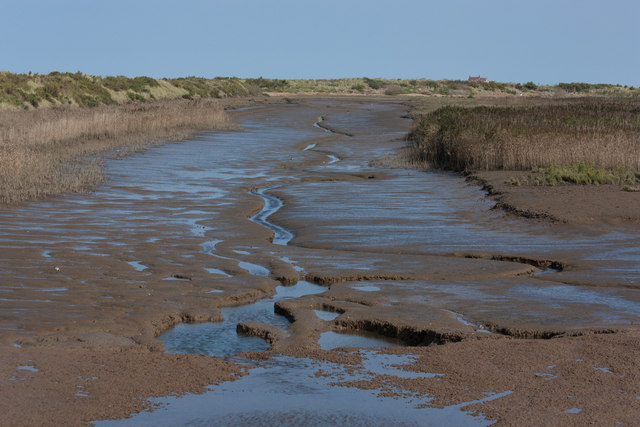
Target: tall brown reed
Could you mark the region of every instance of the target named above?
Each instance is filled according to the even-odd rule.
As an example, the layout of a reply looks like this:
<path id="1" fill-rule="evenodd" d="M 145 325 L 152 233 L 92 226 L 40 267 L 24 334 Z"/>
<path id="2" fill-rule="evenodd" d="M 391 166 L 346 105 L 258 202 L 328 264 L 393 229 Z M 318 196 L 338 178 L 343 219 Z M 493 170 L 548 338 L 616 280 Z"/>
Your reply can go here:
<path id="1" fill-rule="evenodd" d="M 415 146 L 414 158 L 437 168 L 456 170 L 526 170 L 554 165 L 585 163 L 610 168 L 621 167 L 633 170 L 640 170 L 640 102 L 585 100 L 581 102 L 564 105 L 539 105 L 531 107 L 443 107 L 416 120 L 410 136 Z"/>
<path id="2" fill-rule="evenodd" d="M 181 139 L 198 130 L 228 128 L 233 126 L 221 105 L 212 100 L 188 101 L 183 100 L 90 108 L 61 107 L 28 111 L 0 111 L 0 203 L 11 203 L 69 191 L 81 191 L 91 187 L 102 180 L 100 155 L 117 149 L 123 154 L 128 151 L 141 149 L 152 144 Z"/>

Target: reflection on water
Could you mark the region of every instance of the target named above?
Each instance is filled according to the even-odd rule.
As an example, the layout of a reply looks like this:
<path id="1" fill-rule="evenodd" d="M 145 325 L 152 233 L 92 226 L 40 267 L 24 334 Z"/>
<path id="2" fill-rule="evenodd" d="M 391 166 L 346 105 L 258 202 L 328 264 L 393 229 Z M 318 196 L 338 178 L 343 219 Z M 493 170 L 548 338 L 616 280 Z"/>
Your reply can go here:
<path id="1" fill-rule="evenodd" d="M 640 247 L 638 235 L 612 231 L 604 233 L 600 230 L 585 227 L 583 232 L 566 227 L 557 227 L 510 218 L 501 212 L 492 211 L 493 202 L 484 195 L 479 187 L 465 184 L 457 175 L 445 173 L 408 171 L 397 172 L 389 171 L 394 177 L 380 180 L 308 182 L 283 186 L 279 191 L 287 194 L 290 201 L 280 216 L 286 219 L 295 218 L 296 223 L 305 224 L 305 230 L 313 229 L 313 240 L 296 237 L 293 241 L 294 245 L 363 251 L 373 248 L 395 251 L 399 246 L 419 253 L 446 254 L 457 252 L 486 252 L 502 254 L 530 254 L 542 257 L 562 256 L 568 253 L 582 254 L 583 261 L 617 261 L 617 265 L 602 267 L 610 276 L 640 282 Z"/>
<path id="2" fill-rule="evenodd" d="M 485 426 L 493 423 L 464 409 L 472 404 L 497 399 L 510 393 L 491 394 L 480 400 L 442 408 L 416 408 L 421 404 L 429 404 L 430 397 L 416 395 L 409 398 L 378 397 L 379 390 L 366 390 L 330 385 L 338 378 L 348 381 L 371 380 L 375 374 L 366 369 L 344 371 L 343 365 L 306 359 L 280 356 L 268 361 L 262 362 L 247 375 L 233 382 L 224 383 L 201 395 L 191 395 L 154 399 L 154 403 L 163 405 L 153 412 L 144 412 L 127 419 L 97 422 L 96 426 L 148 426 L 205 425 L 228 426 L 249 425 L 272 426 L 391 426 L 435 426 L 448 425 Z M 373 360 L 377 357 L 386 364 L 404 362 L 391 356 L 379 356 L 368 354 Z M 398 374 L 398 369 L 388 368 L 387 374 L 392 375 Z M 409 372 L 399 374 L 404 378 L 416 378 Z M 437 381 L 434 374 L 423 374 L 423 378 L 432 378 Z M 321 370 L 324 375 L 315 375 Z"/>
<path id="3" fill-rule="evenodd" d="M 225 357 L 246 351 L 262 351 L 268 349 L 269 345 L 262 338 L 241 336 L 236 333 L 236 325 L 241 322 L 261 322 L 276 326 L 282 329 L 287 329 L 290 323 L 284 316 L 279 315 L 274 312 L 274 303 L 280 300 L 325 292 L 327 288 L 304 281 L 300 281 L 293 287 L 276 286 L 276 294 L 271 298 L 260 300 L 252 304 L 236 307 L 222 309 L 222 315 L 225 321 L 212 323 L 188 324 L 179 324 L 158 338 L 165 344 L 166 351 L 170 353 L 177 353 L 206 354 L 221 357 Z"/>
<path id="4" fill-rule="evenodd" d="M 321 319 L 327 321 L 331 321 L 338 317 L 341 314 L 339 313 L 332 312 L 320 310 L 314 310 L 314 313 Z"/>
<path id="5" fill-rule="evenodd" d="M 387 338 L 376 334 L 359 332 L 359 334 L 347 333 L 338 333 L 331 331 L 320 333 L 320 337 L 318 343 L 323 350 L 331 350 L 342 347 L 360 347 L 364 348 L 398 346 L 403 344 L 400 341 Z"/>

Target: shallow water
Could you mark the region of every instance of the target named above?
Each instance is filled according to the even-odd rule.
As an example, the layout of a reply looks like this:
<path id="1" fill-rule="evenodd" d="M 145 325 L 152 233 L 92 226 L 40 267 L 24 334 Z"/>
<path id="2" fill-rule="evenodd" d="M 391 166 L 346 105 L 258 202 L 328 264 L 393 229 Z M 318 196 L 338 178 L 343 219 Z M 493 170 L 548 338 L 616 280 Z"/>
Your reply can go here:
<path id="1" fill-rule="evenodd" d="M 264 205 L 261 211 L 250 219 L 270 229 L 274 232 L 272 243 L 278 245 L 287 245 L 289 241 L 293 238 L 293 234 L 284 228 L 268 221 L 268 217 L 279 210 L 283 206 L 283 202 L 281 200 L 274 196 L 267 194 L 267 191 L 276 187 L 271 187 L 263 188 L 256 190 L 252 190 L 251 193 L 260 196 L 264 201 Z"/>
<path id="2" fill-rule="evenodd" d="M 338 317 L 340 313 L 331 312 L 320 310 L 314 310 L 314 313 L 321 319 L 327 321 L 331 321 Z"/>
<path id="3" fill-rule="evenodd" d="M 274 303 L 281 300 L 300 297 L 306 295 L 319 294 L 325 292 L 327 288 L 304 281 L 299 281 L 296 285 L 287 287 L 281 286 L 276 287 L 276 294 L 271 298 L 266 298 L 247 305 L 222 309 L 222 315 L 225 321 L 212 323 L 188 324 L 179 324 L 158 338 L 164 343 L 167 353 L 187 353 L 206 354 L 221 357 L 227 357 L 244 351 L 260 351 L 267 350 L 270 346 L 262 338 L 242 336 L 236 332 L 238 322 L 261 322 L 276 326 L 282 329 L 289 328 L 290 322 L 283 316 L 274 313 Z"/>
<path id="4" fill-rule="evenodd" d="M 463 409 L 470 405 L 499 398 L 509 393 L 492 394 L 481 400 L 442 408 L 416 408 L 420 404 L 429 404 L 429 396 L 417 396 L 407 399 L 381 398 L 377 396 L 379 390 L 366 390 L 330 385 L 338 378 L 343 381 L 372 379 L 371 374 L 365 369 L 350 373 L 345 372 L 341 365 L 301 358 L 277 357 L 270 361 L 261 362 L 259 367 L 251 370 L 250 374 L 232 382 L 222 384 L 201 395 L 187 395 L 181 398 L 171 397 L 152 400 L 162 406 L 153 412 L 143 412 L 128 419 L 96 422 L 96 426 L 123 425 L 141 426 L 212 425 L 229 426 L 233 425 L 290 426 L 346 425 L 353 426 L 435 426 L 446 425 L 469 426 L 486 426 L 492 423 Z M 319 370 L 331 376 L 315 376 Z M 397 373 L 393 369 L 391 375 Z"/>
<path id="5" fill-rule="evenodd" d="M 338 333 L 331 331 L 320 333 L 320 337 L 318 343 L 323 350 L 331 350 L 343 347 L 359 347 L 363 348 L 382 347 L 392 347 L 402 345 L 400 341 L 386 338 L 377 334 L 351 333 Z"/>

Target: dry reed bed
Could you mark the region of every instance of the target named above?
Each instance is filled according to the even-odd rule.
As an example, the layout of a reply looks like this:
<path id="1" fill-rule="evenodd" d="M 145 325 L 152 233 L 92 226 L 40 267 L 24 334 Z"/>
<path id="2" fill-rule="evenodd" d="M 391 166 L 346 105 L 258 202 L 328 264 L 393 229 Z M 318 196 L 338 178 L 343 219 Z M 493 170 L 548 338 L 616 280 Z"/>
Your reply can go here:
<path id="1" fill-rule="evenodd" d="M 526 107 L 443 107 L 416 120 L 410 136 L 413 142 L 412 160 L 433 167 L 458 171 L 469 170 L 528 170 L 555 165 L 567 165 L 583 163 L 609 168 L 622 168 L 640 171 L 640 103 L 627 101 L 583 100 L 581 102 L 562 105 L 541 105 Z"/>
<path id="2" fill-rule="evenodd" d="M 182 139 L 199 130 L 229 128 L 233 126 L 221 105 L 213 100 L 188 101 L 184 100 L 160 102 L 114 106 L 102 106 L 94 108 L 61 107 L 18 112 L 0 111 L 0 203 L 13 203 L 59 193 L 85 190 L 102 181 L 101 155 L 118 150 L 119 156 L 154 144 Z"/>

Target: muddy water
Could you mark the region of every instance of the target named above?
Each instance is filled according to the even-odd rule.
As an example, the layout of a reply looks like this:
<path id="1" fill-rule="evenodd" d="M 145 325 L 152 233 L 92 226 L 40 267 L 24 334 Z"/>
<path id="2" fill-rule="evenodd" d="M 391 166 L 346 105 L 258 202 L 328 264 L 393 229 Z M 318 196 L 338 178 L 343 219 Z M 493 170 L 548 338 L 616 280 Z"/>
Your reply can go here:
<path id="1" fill-rule="evenodd" d="M 364 412 L 347 412 L 354 400 L 382 410 L 378 417 L 394 414 L 394 420 L 416 425 L 437 414 L 429 408 L 415 409 L 423 400 L 379 399 L 375 391 L 343 389 L 315 376 L 319 368 L 305 353 L 354 351 L 343 348 L 406 344 L 417 337 L 405 336 L 404 341 L 370 341 L 370 332 L 388 332 L 406 324 L 418 331 L 444 332 L 462 337 L 491 335 L 487 331 L 529 330 L 558 332 L 588 328 L 621 328 L 640 322 L 640 237 L 630 230 L 561 227 L 513 219 L 495 211 L 479 189 L 450 174 L 388 169 L 370 165 L 370 161 L 390 154 L 405 144 L 400 139 L 409 126 L 398 105 L 319 101 L 297 105 L 260 108 L 236 113 L 242 131 L 204 134 L 183 143 L 166 145 L 108 164 L 109 181 L 92 194 L 68 196 L 0 210 L 0 248 L 3 264 L 0 280 L 0 341 L 18 346 L 43 342 L 82 343 L 86 334 L 104 331 L 142 345 L 155 346 L 158 336 L 168 352 L 200 353 L 226 357 L 245 351 L 261 351 L 271 348 L 262 338 L 238 336 L 235 325 L 250 321 L 254 331 L 274 331 L 272 351 L 283 355 L 262 363 L 242 379 L 182 400 L 167 400 L 172 424 L 186 423 L 195 417 L 229 424 L 271 417 L 272 423 L 304 417 L 321 422 L 373 423 Z M 195 402 L 217 402 L 226 392 L 235 402 L 209 412 L 190 413 Z M 460 416 L 460 423 L 487 423 L 466 413 L 458 405 L 441 412 L 447 421 Z M 290 401 L 290 405 L 277 412 L 265 396 L 272 392 L 277 402 Z M 325 367 L 335 378 L 346 366 L 336 363 Z M 377 372 L 384 362 L 365 362 L 367 372 Z M 295 401 L 290 398 L 292 390 L 307 390 Z M 509 390 L 484 389 L 498 398 Z"/>

